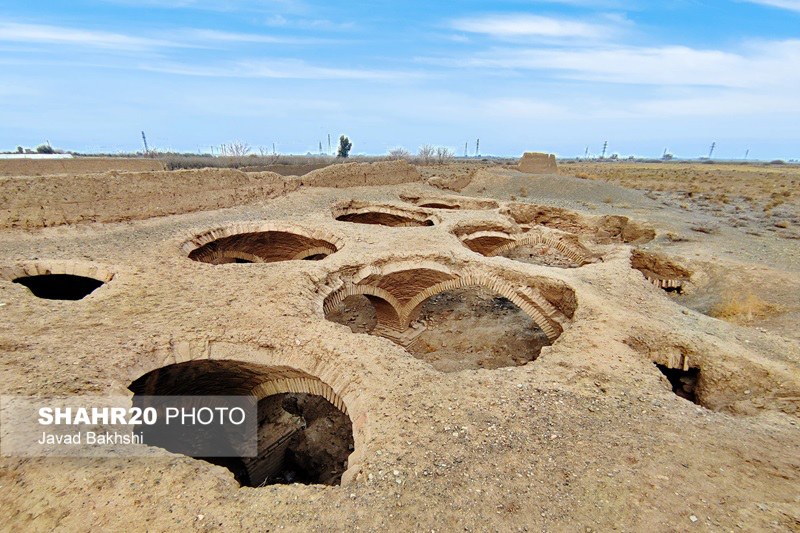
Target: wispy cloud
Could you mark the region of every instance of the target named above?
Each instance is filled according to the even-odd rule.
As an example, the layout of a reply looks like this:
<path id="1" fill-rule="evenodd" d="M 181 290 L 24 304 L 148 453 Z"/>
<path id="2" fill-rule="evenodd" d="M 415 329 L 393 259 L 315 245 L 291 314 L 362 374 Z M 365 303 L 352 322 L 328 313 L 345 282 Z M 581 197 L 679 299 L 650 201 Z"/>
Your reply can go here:
<path id="1" fill-rule="evenodd" d="M 353 29 L 356 25 L 353 21 L 339 22 L 326 19 L 295 17 L 289 17 L 279 14 L 270 17 L 265 21 L 266 25 L 276 27 L 298 28 L 308 30 L 337 31 L 344 31 Z"/>
<path id="2" fill-rule="evenodd" d="M 173 63 L 147 64 L 138 67 L 144 70 L 179 75 L 204 77 L 286 79 L 329 80 L 390 81 L 420 77 L 418 73 L 370 69 L 340 68 L 327 67 L 311 64 L 301 60 L 293 59 L 274 59 L 272 60 L 245 60 L 214 66 L 201 66 Z"/>
<path id="3" fill-rule="evenodd" d="M 229 32 L 215 30 L 201 29 L 187 29 L 172 33 L 183 41 L 191 42 L 196 45 L 215 43 L 287 44 L 297 45 L 329 44 L 337 41 L 331 39 L 281 36 L 253 33 Z"/>
<path id="4" fill-rule="evenodd" d="M 67 45 L 71 45 L 118 50 L 141 50 L 172 46 L 181 46 L 168 40 L 132 36 L 119 33 L 69 28 L 57 26 L 8 22 L 0 22 L 0 41 L 21 43 Z"/>
<path id="5" fill-rule="evenodd" d="M 752 44 L 739 53 L 709 49 L 698 49 L 682 46 L 645 47 L 555 48 L 494 49 L 462 59 L 435 60 L 438 64 L 473 68 L 479 68 L 550 71 L 556 77 L 578 80 L 639 85 L 677 86 L 696 85 L 730 87 L 788 86 L 793 83 L 800 85 L 800 39 Z"/>
<path id="6" fill-rule="evenodd" d="M 759 4 L 772 7 L 789 10 L 791 11 L 800 12 L 800 0 L 746 0 L 752 3 Z"/>
<path id="7" fill-rule="evenodd" d="M 104 0 L 106 3 L 146 8 L 156 8 L 182 10 L 192 10 L 226 12 L 247 11 L 271 11 L 278 9 L 289 11 L 304 11 L 308 8 L 302 0 L 263 0 L 259 2 L 254 2 L 246 0 Z"/>
<path id="8" fill-rule="evenodd" d="M 206 29 L 186 28 L 170 30 L 168 39 L 157 36 L 139 36 L 110 32 L 50 25 L 30 24 L 0 21 L 0 42 L 33 45 L 66 45 L 78 47 L 120 51 L 138 51 L 168 48 L 212 48 L 217 45 L 226 44 L 269 44 L 308 45 L 329 44 L 342 41 L 330 39 L 311 37 L 280 36 L 256 33 L 230 32 Z"/>
<path id="9" fill-rule="evenodd" d="M 568 19 L 525 14 L 497 14 L 481 17 L 469 17 L 453 20 L 450 25 L 454 29 L 459 31 L 486 35 L 497 38 L 541 37 L 546 38 L 585 38 L 594 39 L 608 36 L 613 31 L 609 26 Z"/>

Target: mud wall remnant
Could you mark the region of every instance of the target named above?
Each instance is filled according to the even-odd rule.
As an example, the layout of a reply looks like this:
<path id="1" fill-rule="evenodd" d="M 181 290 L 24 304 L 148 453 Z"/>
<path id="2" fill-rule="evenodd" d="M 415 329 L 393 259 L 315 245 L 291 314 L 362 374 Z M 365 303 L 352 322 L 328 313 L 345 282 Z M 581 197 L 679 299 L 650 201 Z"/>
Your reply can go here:
<path id="1" fill-rule="evenodd" d="M 518 169 L 520 172 L 536 174 L 553 174 L 557 173 L 556 155 L 536 152 L 525 152 L 518 165 Z"/>
<path id="2" fill-rule="evenodd" d="M 156 159 L 103 157 L 81 157 L 70 159 L 47 159 L 43 160 L 31 159 L 0 159 L 0 176 L 39 176 L 59 174 L 71 174 L 104 173 L 110 171 L 141 172 L 152 172 L 165 170 L 164 162 Z"/>
<path id="3" fill-rule="evenodd" d="M 421 177 L 416 168 L 405 161 L 394 161 L 370 163 L 348 163 L 330 166 L 312 171 L 298 179 L 303 186 L 341 188 L 361 186 L 390 185 L 420 181 Z"/>
<path id="4" fill-rule="evenodd" d="M 298 184 L 272 172 L 256 174 L 227 169 L 202 169 L 175 171 L 127 173 L 112 172 L 75 176 L 65 179 L 51 176 L 18 178 L 0 178 L 0 227 L 34 228 L 86 222 L 111 222 L 146 219 L 152 217 L 231 207 L 285 194 L 297 188 Z"/>

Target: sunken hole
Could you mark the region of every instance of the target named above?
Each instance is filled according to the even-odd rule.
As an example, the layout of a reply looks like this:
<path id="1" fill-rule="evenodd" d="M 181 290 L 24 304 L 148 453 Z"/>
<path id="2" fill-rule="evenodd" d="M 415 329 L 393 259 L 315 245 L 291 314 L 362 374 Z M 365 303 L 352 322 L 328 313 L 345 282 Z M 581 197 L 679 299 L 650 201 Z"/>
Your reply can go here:
<path id="1" fill-rule="evenodd" d="M 697 391 L 700 374 L 700 368 L 691 367 L 686 370 L 669 367 L 661 364 L 655 363 L 660 372 L 666 377 L 670 384 L 674 393 L 678 396 L 699 405 L 701 405 L 697 398 Z"/>
<path id="2" fill-rule="evenodd" d="M 203 245 L 189 253 L 189 258 L 198 261 L 216 265 L 236 263 L 242 264 L 261 263 L 268 263 L 293 260 L 306 260 L 315 261 L 320 260 L 337 251 L 336 246 L 330 242 L 284 231 L 264 231 L 238 234 L 220 238 Z"/>
<path id="3" fill-rule="evenodd" d="M 410 326 L 400 333 L 379 323 L 379 316 L 388 316 L 391 312 L 389 304 L 375 296 L 353 295 L 346 298 L 335 308 L 325 315 L 328 320 L 348 326 L 354 333 L 366 333 L 386 338 L 402 346 L 413 356 L 427 362 L 440 372 L 456 372 L 468 369 L 492 369 L 525 365 L 538 357 L 543 347 L 551 344 L 546 334 L 516 305 L 509 300 L 481 287 L 467 287 L 445 291 L 432 296 L 423 302 Z"/>
<path id="4" fill-rule="evenodd" d="M 361 224 L 380 225 L 394 227 L 429 227 L 434 225 L 433 221 L 429 219 L 421 220 L 397 214 L 393 214 L 375 211 L 366 211 L 368 212 L 348 213 L 337 216 L 335 220 Z"/>
<path id="5" fill-rule="evenodd" d="M 68 300 L 73 301 L 83 299 L 105 283 L 105 282 L 89 277 L 67 274 L 46 274 L 20 277 L 13 280 L 14 283 L 18 283 L 25 286 L 36 296 L 43 299 L 58 300 Z"/>
<path id="6" fill-rule="evenodd" d="M 255 487 L 278 484 L 307 484 L 340 485 L 342 476 L 348 465 L 348 458 L 355 448 L 351 419 L 324 397 L 317 394 L 292 392 L 272 394 L 258 400 L 258 457 L 192 457 L 229 469 L 240 486 Z M 154 370 L 135 380 L 128 388 L 134 393 L 133 401 L 135 406 L 143 407 L 148 405 L 148 396 L 245 396 L 252 393 L 255 387 L 274 378 L 279 380 L 289 375 L 282 371 L 276 376 L 271 376 L 269 368 L 232 361 L 211 361 L 207 360 L 176 364 Z M 176 451 L 161 440 L 158 426 L 144 426 L 143 431 L 145 444 L 161 447 L 170 451 Z M 299 381 L 311 381 L 318 384 L 311 388 L 318 389 L 322 382 L 298 371 Z M 236 450 L 236 442 L 227 442 L 227 449 Z"/>
<path id="7" fill-rule="evenodd" d="M 684 268 L 671 261 L 664 256 L 660 254 L 638 250 L 633 250 L 630 259 L 631 267 L 640 271 L 649 282 L 655 286 L 662 289 L 667 292 L 682 294 L 684 290 L 684 285 L 690 280 L 692 273 Z"/>
<path id="8" fill-rule="evenodd" d="M 577 268 L 589 262 L 588 255 L 579 247 L 563 240 L 546 236 L 530 235 L 523 235 L 517 238 L 509 234 L 498 234 L 494 232 L 487 232 L 496 234 L 490 235 L 476 236 L 472 238 L 465 238 L 462 242 L 466 247 L 475 252 L 488 257 L 502 257 L 529 264 L 562 268 Z"/>

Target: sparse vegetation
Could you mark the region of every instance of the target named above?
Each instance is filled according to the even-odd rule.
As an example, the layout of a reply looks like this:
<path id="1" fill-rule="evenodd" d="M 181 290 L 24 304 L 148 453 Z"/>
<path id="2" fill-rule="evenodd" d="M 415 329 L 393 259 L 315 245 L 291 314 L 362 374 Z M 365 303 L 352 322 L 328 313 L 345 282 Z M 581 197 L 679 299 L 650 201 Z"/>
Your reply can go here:
<path id="1" fill-rule="evenodd" d="M 57 152 L 48 144 L 42 144 L 36 147 L 36 152 L 40 154 L 53 154 Z"/>
<path id="2" fill-rule="evenodd" d="M 419 147 L 418 153 L 418 158 L 420 163 L 425 164 L 429 164 L 432 162 L 435 152 L 435 148 L 430 145 L 426 144 Z"/>
<path id="3" fill-rule="evenodd" d="M 409 151 L 402 147 L 397 147 L 389 150 L 388 155 L 391 159 L 405 159 L 407 160 L 411 158 L 411 155 Z"/>
<path id="4" fill-rule="evenodd" d="M 249 144 L 245 142 L 236 140 L 229 143 L 220 145 L 220 154 L 224 157 L 242 157 L 247 155 L 252 150 Z"/>
<path id="5" fill-rule="evenodd" d="M 779 310 L 776 306 L 769 303 L 753 293 L 743 293 L 731 291 L 723 296 L 723 300 L 709 310 L 709 315 L 713 317 L 736 323 L 749 323 L 757 319 L 763 318 L 772 314 Z"/>

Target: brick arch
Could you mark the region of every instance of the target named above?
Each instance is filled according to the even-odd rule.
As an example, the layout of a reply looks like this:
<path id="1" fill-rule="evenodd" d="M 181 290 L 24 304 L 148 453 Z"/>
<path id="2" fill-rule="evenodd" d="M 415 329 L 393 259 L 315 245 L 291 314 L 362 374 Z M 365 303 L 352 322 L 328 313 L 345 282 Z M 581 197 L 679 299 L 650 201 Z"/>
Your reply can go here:
<path id="1" fill-rule="evenodd" d="M 340 286 L 329 293 L 323 299 L 323 312 L 326 316 L 337 307 L 349 296 L 359 294 L 368 296 L 375 307 L 378 321 L 377 333 L 393 339 L 409 329 L 411 323 L 418 315 L 422 304 L 431 297 L 449 290 L 470 287 L 487 289 L 513 302 L 553 341 L 563 332 L 565 324 L 569 322 L 569 317 L 555 306 L 535 287 L 517 286 L 495 275 L 473 268 L 458 272 L 442 264 L 421 261 L 397 263 L 381 267 L 373 266 L 366 267 L 347 281 L 339 281 Z M 406 273 L 411 273 L 422 270 L 441 274 L 438 279 L 433 278 L 424 286 L 410 294 L 399 297 L 389 288 L 379 286 L 382 281 Z"/>
<path id="2" fill-rule="evenodd" d="M 341 304 L 347 297 L 357 295 L 362 295 L 367 297 L 375 310 L 378 324 L 390 329 L 401 330 L 401 315 L 402 303 L 390 293 L 382 288 L 370 285 L 360 285 L 348 283 L 324 299 L 323 310 L 326 315 Z"/>
<path id="3" fill-rule="evenodd" d="M 425 211 L 410 209 L 402 207 L 382 204 L 369 204 L 358 202 L 348 202 L 333 207 L 332 215 L 335 220 L 350 222 L 357 222 L 369 224 L 375 224 L 399 227 L 432 226 L 438 222 L 437 218 Z"/>
<path id="4" fill-rule="evenodd" d="M 589 262 L 588 255 L 582 248 L 577 245 L 569 243 L 565 239 L 538 233 L 529 233 L 513 237 L 511 242 L 502 245 L 484 255 L 491 257 L 503 255 L 519 247 L 541 244 L 545 244 L 553 247 L 569 259 L 579 265 Z"/>
<path id="5" fill-rule="evenodd" d="M 547 336 L 552 343 L 561 333 L 563 329 L 561 322 L 552 316 L 556 313 L 548 313 L 530 297 L 523 296 L 509 283 L 496 277 L 480 273 L 468 273 L 461 277 L 434 285 L 421 292 L 411 300 L 407 302 L 403 309 L 402 324 L 405 329 L 417 317 L 423 304 L 432 297 L 443 292 L 460 288 L 483 288 L 495 293 L 509 300 L 522 310 Z M 541 300 L 546 300 L 541 296 Z"/>
<path id="6" fill-rule="evenodd" d="M 208 230 L 195 235 L 181 245 L 182 251 L 192 259 L 213 264 L 229 263 L 238 258 L 258 263 L 303 259 L 313 255 L 329 255 L 338 251 L 343 245 L 342 239 L 327 232 L 309 229 L 302 226 L 278 222 L 263 222 L 253 223 L 247 222 Z"/>
<path id="7" fill-rule="evenodd" d="M 231 343 L 215 343 L 215 351 L 219 350 L 224 352 L 255 349 L 256 355 L 242 353 L 242 358 L 211 358 L 211 342 L 207 340 L 173 342 L 169 345 L 150 352 L 149 362 L 143 367 L 140 363 L 127 369 L 127 373 L 133 380 L 128 388 L 130 393 L 148 394 L 152 395 L 158 393 L 157 374 L 181 365 L 197 365 L 197 373 L 178 388 L 161 393 L 186 395 L 202 376 L 207 368 L 224 368 L 239 375 L 226 386 L 213 376 L 208 381 L 218 388 L 210 391 L 215 394 L 228 394 L 252 397 L 256 402 L 269 396 L 285 393 L 304 393 L 322 396 L 351 419 L 354 448 L 348 459 L 348 468 L 342 476 L 341 484 L 346 485 L 353 481 L 360 470 L 365 452 L 367 437 L 368 404 L 362 400 L 363 391 L 357 376 L 349 375 L 335 364 L 302 357 L 294 358 L 291 365 L 259 362 L 268 355 L 258 348 Z M 136 376 L 148 368 L 143 374 Z"/>
<path id="8" fill-rule="evenodd" d="M 330 232 L 317 229 L 311 229 L 301 225 L 279 221 L 269 221 L 251 222 L 247 221 L 210 229 L 193 234 L 181 244 L 181 250 L 186 254 L 214 241 L 223 238 L 248 233 L 280 232 L 295 234 L 313 240 L 327 241 L 338 251 L 346 244 L 342 238 Z"/>
<path id="9" fill-rule="evenodd" d="M 260 384 L 253 388 L 250 393 L 256 400 L 260 400 L 269 396 L 285 393 L 304 393 L 322 396 L 343 413 L 348 415 L 347 408 L 344 402 L 329 385 L 314 377 L 288 377 L 275 379 L 271 379 Z"/>

